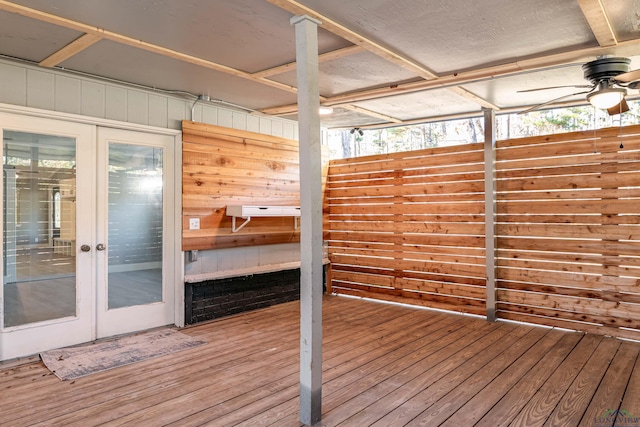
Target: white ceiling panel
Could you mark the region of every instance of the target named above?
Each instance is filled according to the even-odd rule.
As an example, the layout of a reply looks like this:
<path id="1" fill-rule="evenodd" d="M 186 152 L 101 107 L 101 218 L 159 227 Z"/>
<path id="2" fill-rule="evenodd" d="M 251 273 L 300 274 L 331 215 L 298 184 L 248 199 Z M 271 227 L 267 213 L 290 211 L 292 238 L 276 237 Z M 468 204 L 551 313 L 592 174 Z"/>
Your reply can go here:
<path id="1" fill-rule="evenodd" d="M 580 63 L 537 72 L 523 74 L 499 79 L 493 79 L 464 85 L 463 87 L 481 97 L 488 100 L 501 108 L 515 107 L 524 105 L 528 106 L 539 104 L 560 96 L 586 90 L 579 88 L 561 88 L 528 92 L 518 92 L 528 90 L 563 85 L 586 85 L 590 84 L 584 79 Z"/>
<path id="2" fill-rule="evenodd" d="M 18 0 L 17 3 L 122 34 L 137 39 L 190 54 L 248 72 L 255 72 L 293 61 L 295 57 L 294 28 L 289 24 L 290 14 L 262 0 L 155 0 L 151 1 L 111 0 L 58 0 L 54 2 L 46 0 Z M 321 29 L 319 36 L 319 47 L 321 52 L 337 49 L 351 44 L 340 38 Z"/>
<path id="3" fill-rule="evenodd" d="M 543 103 L 562 96 L 590 90 L 587 88 L 569 87 L 527 92 L 518 92 L 520 91 L 565 85 L 591 85 L 583 76 L 582 63 L 575 63 L 530 73 L 516 75 L 499 79 L 490 79 L 486 81 L 467 84 L 462 87 L 502 108 L 512 108 L 520 106 L 531 106 Z M 563 99 L 562 101 L 577 101 L 586 99 L 586 94 L 581 94 Z M 631 69 L 640 68 L 640 56 L 632 57 Z M 630 96 L 638 94 L 638 90 L 628 90 Z"/>
<path id="4" fill-rule="evenodd" d="M 251 81 L 243 79 L 242 84 L 238 84 L 236 77 L 194 65 L 108 41 L 102 40 L 97 44 L 62 63 L 62 67 L 97 75 L 107 76 L 123 81 L 169 90 L 180 90 L 198 94 L 208 95 L 213 99 L 218 99 L 238 104 L 253 109 L 258 109 L 280 104 L 296 103 L 296 95 Z"/>
<path id="5" fill-rule="evenodd" d="M 38 62 L 60 49 L 78 37 L 82 35 L 82 33 L 43 22 L 37 21 L 24 17 L 2 11 L 0 11 L 0 54 L 22 59 Z"/>
<path id="6" fill-rule="evenodd" d="M 319 83 L 321 96 L 331 96 L 363 88 L 376 87 L 386 84 L 390 84 L 417 79 L 414 74 L 369 52 L 363 52 L 319 64 Z M 276 76 L 271 79 L 297 87 L 296 74 L 295 70 Z"/>
<path id="7" fill-rule="evenodd" d="M 369 125 L 384 123 L 384 120 L 373 117 L 360 113 L 359 112 L 338 107 L 334 107 L 334 112 L 328 116 L 322 116 L 322 125 L 328 128 L 351 128 Z M 298 120 L 298 116 L 294 114 L 283 117 L 293 120 Z M 354 122 L 359 125 L 354 126 Z"/>
<path id="8" fill-rule="evenodd" d="M 443 116 L 465 112 L 480 111 L 480 107 L 471 101 L 445 89 L 436 89 L 431 91 L 402 95 L 392 96 L 374 100 L 359 102 L 354 105 L 381 113 L 402 120 L 410 120 L 418 118 L 437 116 Z"/>
<path id="9" fill-rule="evenodd" d="M 398 0 L 391 2 L 387 0 L 301 0 L 302 3 L 355 30 L 395 50 L 441 74 L 474 68 L 483 65 L 508 62 L 510 58 L 520 58 L 543 52 L 549 52 L 568 47 L 593 46 L 597 44 L 576 1 L 540 0 Z"/>

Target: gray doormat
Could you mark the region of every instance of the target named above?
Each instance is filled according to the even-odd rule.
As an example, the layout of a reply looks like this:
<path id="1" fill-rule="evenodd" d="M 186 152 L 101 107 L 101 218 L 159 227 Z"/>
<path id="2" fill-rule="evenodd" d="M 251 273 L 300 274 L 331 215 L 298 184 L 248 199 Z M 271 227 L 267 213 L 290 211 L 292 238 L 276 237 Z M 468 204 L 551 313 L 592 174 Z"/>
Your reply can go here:
<path id="1" fill-rule="evenodd" d="M 49 370 L 62 380 L 69 380 L 145 360 L 192 348 L 207 343 L 205 341 L 194 338 L 172 329 L 161 329 L 111 340 L 80 346 L 47 351 L 40 354 L 41 359 Z"/>

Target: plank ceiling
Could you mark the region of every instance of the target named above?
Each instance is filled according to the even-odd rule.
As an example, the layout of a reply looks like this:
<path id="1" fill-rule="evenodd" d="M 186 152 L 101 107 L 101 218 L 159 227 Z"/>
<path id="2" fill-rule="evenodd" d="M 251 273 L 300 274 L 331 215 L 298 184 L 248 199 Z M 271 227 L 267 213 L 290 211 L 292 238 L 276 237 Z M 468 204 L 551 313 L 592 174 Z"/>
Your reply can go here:
<path id="1" fill-rule="evenodd" d="M 319 32 L 320 72 L 320 92 L 324 104 L 334 106 L 334 113 L 321 119 L 326 127 L 361 127 L 417 122 L 429 119 L 478 115 L 483 106 L 502 111 L 515 111 L 576 91 L 572 88 L 523 93 L 519 90 L 549 86 L 585 84 L 580 65 L 603 55 L 631 57 L 633 69 L 640 68 L 640 0 L 229 0 L 16 0 L 12 2 L 0 0 L 0 55 L 35 63 L 156 88 L 200 94 L 265 113 L 296 119 L 295 31 L 288 22 L 293 15 L 307 14 L 323 22 Z M 572 103 L 584 103 L 584 95 L 563 100 Z"/>

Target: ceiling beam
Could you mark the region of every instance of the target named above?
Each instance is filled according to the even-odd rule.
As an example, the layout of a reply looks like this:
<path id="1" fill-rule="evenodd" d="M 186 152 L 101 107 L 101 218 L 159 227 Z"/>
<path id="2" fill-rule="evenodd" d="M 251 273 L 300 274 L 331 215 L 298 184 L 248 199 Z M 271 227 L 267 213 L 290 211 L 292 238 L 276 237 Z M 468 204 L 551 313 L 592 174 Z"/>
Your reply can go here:
<path id="1" fill-rule="evenodd" d="M 306 6 L 301 4 L 294 0 L 267 0 L 268 2 L 277 6 L 295 15 L 307 15 L 313 18 L 321 21 L 321 27 L 326 30 L 356 45 L 362 46 L 365 49 L 393 63 L 411 71 L 423 78 L 428 79 L 436 78 L 437 76 L 434 72 L 415 62 L 355 32 Z"/>
<path id="2" fill-rule="evenodd" d="M 388 123 L 394 123 L 399 124 L 403 122 L 403 121 L 397 118 L 380 113 L 360 107 L 350 104 L 344 104 L 339 107 L 342 108 L 360 113 L 366 115 L 373 117 L 379 118 L 386 121 Z"/>
<path id="3" fill-rule="evenodd" d="M 578 3 L 594 34 L 600 46 L 604 47 L 617 45 L 618 43 L 616 36 L 613 30 L 601 0 L 578 0 Z"/>
<path id="4" fill-rule="evenodd" d="M 52 24 L 84 33 L 89 34 L 115 42 L 199 66 L 273 87 L 291 93 L 297 93 L 297 89 L 293 86 L 281 83 L 261 77 L 256 77 L 249 73 L 220 64 L 174 50 L 139 40 L 117 33 L 41 11 L 12 3 L 4 0 L 0 0 L 0 10 L 5 11 Z"/>
<path id="5" fill-rule="evenodd" d="M 467 99 L 475 102 L 485 108 L 496 110 L 500 110 L 501 108 L 494 104 L 477 95 L 466 89 L 462 87 L 456 86 L 447 87 L 449 90 Z"/>
<path id="6" fill-rule="evenodd" d="M 64 47 L 55 52 L 51 55 L 40 62 L 39 65 L 45 67 L 53 67 L 61 63 L 94 44 L 103 38 L 94 34 L 84 34 Z"/>
<path id="7" fill-rule="evenodd" d="M 347 47 L 327 52 L 318 56 L 318 62 L 321 63 L 337 59 L 365 51 L 361 46 L 353 45 Z M 259 78 L 269 77 L 275 75 L 282 74 L 296 69 L 296 62 L 293 62 L 285 64 L 253 73 L 252 76 Z"/>
<path id="8" fill-rule="evenodd" d="M 320 21 L 322 28 L 342 38 L 362 47 L 386 60 L 412 72 L 426 80 L 438 79 L 438 75 L 433 71 L 407 57 L 403 56 L 360 34 L 350 29 L 306 6 L 294 0 L 267 0 L 268 2 L 277 6 L 295 15 L 306 15 L 311 17 Z M 475 102 L 487 108 L 499 109 L 499 107 L 463 89 L 451 88 L 454 92 Z"/>
<path id="9" fill-rule="evenodd" d="M 135 39 L 113 32 L 37 10 L 18 5 L 4 0 L 0 0 L 0 10 L 18 14 L 23 16 L 85 33 L 84 35 L 44 60 L 39 64 L 45 66 L 52 67 L 67 59 L 83 49 L 104 38 L 122 44 L 141 49 L 175 59 L 267 85 L 292 93 L 297 93 L 297 89 L 293 86 L 277 82 L 266 78 L 267 76 L 277 74 L 284 71 L 266 70 L 252 74 L 170 49 Z M 356 45 L 326 53 L 320 56 L 324 62 L 364 51 L 365 49 Z M 361 113 L 393 122 L 398 122 L 398 119 L 360 108 Z M 286 64 L 278 68 L 282 70 L 295 69 L 295 64 Z M 322 103 L 328 98 L 320 96 Z M 297 106 L 292 112 L 297 112 Z"/>
<path id="10" fill-rule="evenodd" d="M 338 106 L 342 104 L 362 101 L 449 87 L 469 83 L 497 78 L 559 66 L 583 63 L 603 55 L 632 56 L 640 54 L 640 39 L 618 42 L 616 47 L 595 47 L 525 59 L 495 66 L 466 71 L 442 76 L 436 79 L 397 84 L 371 89 L 367 89 L 328 97 L 324 102 L 327 106 Z M 295 113 L 298 106 L 292 104 L 267 108 L 260 111 L 266 114 L 280 115 Z"/>

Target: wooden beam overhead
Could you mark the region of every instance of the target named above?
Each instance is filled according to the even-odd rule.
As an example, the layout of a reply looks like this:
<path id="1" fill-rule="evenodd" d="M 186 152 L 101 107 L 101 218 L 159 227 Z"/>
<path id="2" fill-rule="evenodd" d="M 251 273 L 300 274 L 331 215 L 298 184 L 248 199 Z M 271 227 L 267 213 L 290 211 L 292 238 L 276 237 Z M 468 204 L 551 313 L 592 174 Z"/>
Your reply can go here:
<path id="1" fill-rule="evenodd" d="M 4 0 L 0 0 L 0 10 L 12 13 L 89 34 L 115 42 L 140 49 L 174 59 L 245 79 L 270 86 L 291 93 L 297 93 L 297 89 L 292 86 L 267 79 L 266 78 L 256 77 L 249 73 L 191 55 L 133 38 L 97 27 L 64 18 L 48 13 L 9 2 Z"/>
<path id="2" fill-rule="evenodd" d="M 40 62 L 39 65 L 45 67 L 53 67 L 61 63 L 99 41 L 103 38 L 94 34 L 84 34 L 75 40 Z"/>
<path id="3" fill-rule="evenodd" d="M 364 36 L 350 29 L 306 6 L 294 0 L 266 0 L 273 4 L 296 15 L 305 15 L 313 17 L 321 22 L 321 27 L 328 31 L 364 48 L 388 61 L 393 63 L 427 80 L 437 79 L 438 75 L 433 71 L 409 58 L 399 54 Z M 498 109 L 497 106 L 461 88 L 450 88 L 456 93 L 477 103 L 486 108 Z"/>
<path id="4" fill-rule="evenodd" d="M 377 88 L 361 90 L 325 98 L 324 104 L 328 106 L 334 106 L 404 94 L 408 94 L 428 90 L 454 86 L 472 82 L 496 78 L 568 64 L 585 62 L 595 59 L 599 56 L 610 54 L 620 56 L 631 56 L 640 54 L 640 39 L 618 42 L 616 47 L 595 47 L 531 58 L 490 67 L 483 68 L 441 76 L 436 79 L 405 83 Z M 266 114 L 278 115 L 295 113 L 297 106 L 295 104 L 267 108 L 260 111 Z"/>
<path id="5" fill-rule="evenodd" d="M 318 62 L 321 63 L 341 58 L 350 55 L 362 52 L 366 50 L 360 46 L 355 45 L 324 53 L 318 56 Z M 263 78 L 285 73 L 296 69 L 296 63 L 292 62 L 268 69 L 253 73 L 252 76 L 259 78 Z"/>
<path id="6" fill-rule="evenodd" d="M 486 100 L 473 93 L 462 87 L 457 86 L 453 86 L 448 89 L 459 95 L 475 102 L 482 106 L 484 108 L 495 110 L 501 110 L 497 105 L 493 104 Z"/>
<path id="7" fill-rule="evenodd" d="M 365 49 L 393 63 L 411 71 L 423 78 L 428 79 L 432 79 L 438 76 L 432 71 L 410 59 L 403 56 L 353 31 L 333 20 L 294 0 L 266 0 L 269 2 L 295 15 L 306 15 L 321 21 L 321 27 L 330 32 L 356 45 L 362 46 Z"/>
<path id="8" fill-rule="evenodd" d="M 380 113 L 363 108 L 350 104 L 344 104 L 339 107 L 342 108 L 357 112 L 366 115 L 373 117 L 379 118 L 386 121 L 390 123 L 394 123 L 401 124 L 403 121 L 397 118 Z"/>
<path id="9" fill-rule="evenodd" d="M 578 0 L 578 3 L 594 34 L 600 46 L 604 47 L 617 45 L 618 42 L 601 0 Z"/>

